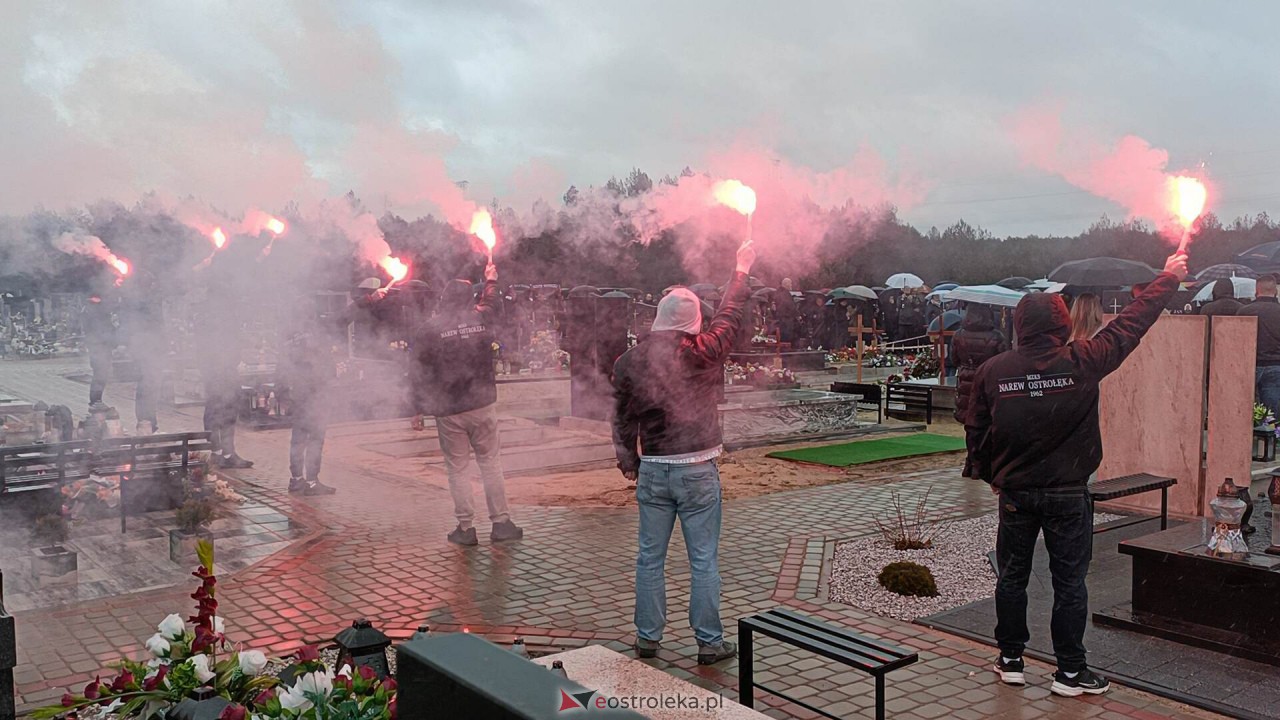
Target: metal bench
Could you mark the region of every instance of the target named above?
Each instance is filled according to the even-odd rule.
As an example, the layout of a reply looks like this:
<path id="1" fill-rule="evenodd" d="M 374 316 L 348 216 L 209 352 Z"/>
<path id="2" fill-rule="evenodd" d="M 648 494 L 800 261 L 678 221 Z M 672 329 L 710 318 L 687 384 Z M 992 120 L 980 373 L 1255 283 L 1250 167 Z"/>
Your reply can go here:
<path id="1" fill-rule="evenodd" d="M 204 463 L 192 459 L 193 453 L 212 449 L 209 432 L 186 432 L 90 441 L 86 440 L 21 446 L 0 447 L 0 494 L 6 494 L 56 489 L 68 483 L 89 478 L 92 474 L 128 476 L 132 478 L 177 470 L 185 474 L 193 467 L 204 467 Z M 125 533 L 127 518 L 126 492 L 131 483 L 120 482 L 121 531 Z"/>
<path id="2" fill-rule="evenodd" d="M 877 425 L 883 421 L 883 386 L 877 383 L 864 383 L 837 381 L 831 384 L 829 392 L 845 394 L 851 394 L 860 396 L 856 402 L 859 409 L 865 406 L 873 407 L 877 415 Z"/>
<path id="3" fill-rule="evenodd" d="M 933 388 L 925 386 L 902 383 L 892 383 L 887 385 L 885 413 L 891 415 L 895 412 L 913 415 L 924 415 L 927 424 L 931 424 L 933 415 Z"/>
<path id="4" fill-rule="evenodd" d="M 869 674 L 876 679 L 876 720 L 885 719 L 885 674 L 917 662 L 919 657 L 915 652 L 783 609 L 778 608 L 738 620 L 738 629 L 741 646 L 739 656 L 739 702 L 750 709 L 754 704 L 754 689 L 757 688 L 828 718 L 838 719 L 833 715 L 805 702 L 755 682 L 753 678 L 753 634 L 759 634 L 816 654 Z"/>
<path id="5" fill-rule="evenodd" d="M 1167 529 L 1168 506 L 1168 488 L 1178 483 L 1176 478 L 1157 476 L 1145 473 L 1139 473 L 1106 480 L 1096 481 L 1087 487 L 1091 499 L 1096 502 L 1103 502 L 1157 490 L 1161 492 L 1160 526 L 1161 530 Z M 1102 529 L 1095 528 L 1094 534 L 1118 529 L 1154 519 L 1147 517 L 1141 517 L 1110 525 Z"/>

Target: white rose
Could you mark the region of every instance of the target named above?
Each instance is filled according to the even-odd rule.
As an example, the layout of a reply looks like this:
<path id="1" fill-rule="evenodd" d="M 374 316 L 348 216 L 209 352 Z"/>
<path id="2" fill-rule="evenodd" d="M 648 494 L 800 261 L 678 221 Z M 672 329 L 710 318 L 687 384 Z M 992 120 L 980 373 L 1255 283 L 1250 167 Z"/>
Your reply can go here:
<path id="1" fill-rule="evenodd" d="M 198 654 L 191 657 L 189 661 L 194 669 L 197 680 L 202 683 L 206 683 L 215 678 L 216 674 L 210 669 L 210 660 L 209 656 L 202 654 Z"/>
<path id="2" fill-rule="evenodd" d="M 170 614 L 159 624 L 158 629 L 160 634 L 169 639 L 181 639 L 185 633 L 185 624 L 181 616 L 177 614 Z"/>
<path id="3" fill-rule="evenodd" d="M 221 635 L 225 634 L 225 625 L 224 621 L 221 617 L 215 616 L 213 618 L 213 630 L 215 634 Z"/>
<path id="4" fill-rule="evenodd" d="M 238 656 L 239 666 L 242 673 L 247 676 L 256 676 L 262 673 L 267 664 L 267 659 L 264 653 L 260 651 L 251 650 L 240 652 Z"/>
<path id="5" fill-rule="evenodd" d="M 293 687 L 280 693 L 279 698 L 284 708 L 304 712 L 314 704 L 308 696 L 327 698 L 332 692 L 333 688 L 332 681 L 333 677 L 330 671 L 308 673 L 297 679 Z"/>
<path id="6" fill-rule="evenodd" d="M 158 658 L 166 657 L 170 651 L 170 643 L 161 634 L 157 633 L 147 640 L 145 644 L 148 651 Z"/>

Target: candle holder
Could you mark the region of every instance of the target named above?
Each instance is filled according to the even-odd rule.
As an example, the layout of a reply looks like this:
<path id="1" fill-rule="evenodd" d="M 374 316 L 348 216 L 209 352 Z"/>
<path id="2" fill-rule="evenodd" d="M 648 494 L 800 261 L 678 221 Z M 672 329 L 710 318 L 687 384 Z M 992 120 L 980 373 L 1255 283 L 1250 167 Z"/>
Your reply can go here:
<path id="1" fill-rule="evenodd" d="M 1249 552 L 1241 531 L 1241 521 L 1248 506 L 1240 497 L 1238 489 L 1231 478 L 1227 478 L 1220 487 L 1216 496 L 1210 503 L 1215 523 L 1213 533 L 1207 544 L 1207 554 L 1216 558 L 1232 560 L 1243 560 Z"/>

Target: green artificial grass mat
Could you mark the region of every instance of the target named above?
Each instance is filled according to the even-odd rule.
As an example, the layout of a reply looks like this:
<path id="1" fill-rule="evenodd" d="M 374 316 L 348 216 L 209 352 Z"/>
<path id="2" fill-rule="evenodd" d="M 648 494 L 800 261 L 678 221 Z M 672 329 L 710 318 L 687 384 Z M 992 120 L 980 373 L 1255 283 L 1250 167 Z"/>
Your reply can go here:
<path id="1" fill-rule="evenodd" d="M 850 442 L 768 453 L 767 457 L 839 467 L 843 467 L 885 460 L 964 450 L 966 441 L 962 438 L 926 433 L 920 433 L 907 436 Z"/>

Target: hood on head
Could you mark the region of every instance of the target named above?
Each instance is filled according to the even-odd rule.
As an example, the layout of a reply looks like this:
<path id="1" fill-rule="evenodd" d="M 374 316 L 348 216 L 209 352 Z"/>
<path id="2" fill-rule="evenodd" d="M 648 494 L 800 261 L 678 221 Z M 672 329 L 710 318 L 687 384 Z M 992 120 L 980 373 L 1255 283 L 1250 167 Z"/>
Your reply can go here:
<path id="1" fill-rule="evenodd" d="M 473 303 L 475 298 L 472 282 L 461 279 L 456 279 L 448 282 L 443 289 L 440 302 L 442 307 L 446 309 L 455 309 L 468 306 Z"/>
<path id="2" fill-rule="evenodd" d="M 691 291 L 686 288 L 676 288 L 662 298 L 657 307 L 655 319 L 651 327 L 652 332 L 677 331 L 696 335 L 701 329 L 702 320 L 701 303 L 698 297 Z"/>
<path id="3" fill-rule="evenodd" d="M 1228 278 L 1219 278 L 1214 283 L 1211 297 L 1215 300 L 1235 297 L 1234 288 L 1234 284 L 1232 280 Z"/>
<path id="4" fill-rule="evenodd" d="M 987 305 L 974 303 L 967 306 L 962 324 L 963 329 L 969 331 L 988 331 L 995 328 L 995 320 L 992 308 Z"/>
<path id="5" fill-rule="evenodd" d="M 1015 329 L 1020 347 L 1059 347 L 1065 345 L 1071 334 L 1071 325 L 1069 312 L 1061 295 L 1054 293 L 1033 293 L 1022 298 L 1015 309 L 1014 318 Z"/>

